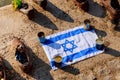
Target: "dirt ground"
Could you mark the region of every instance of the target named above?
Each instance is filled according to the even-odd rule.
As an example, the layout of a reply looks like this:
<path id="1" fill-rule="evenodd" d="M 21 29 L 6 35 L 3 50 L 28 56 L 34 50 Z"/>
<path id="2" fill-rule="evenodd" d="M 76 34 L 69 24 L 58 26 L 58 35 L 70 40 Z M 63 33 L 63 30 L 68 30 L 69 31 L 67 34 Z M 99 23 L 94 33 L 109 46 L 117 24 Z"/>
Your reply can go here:
<path id="1" fill-rule="evenodd" d="M 115 27 L 116 25 L 111 23 L 111 22 L 108 17 L 106 10 L 101 5 L 96 2 L 92 1 L 94 0 L 89 0 L 90 8 L 89 12 L 85 12 L 78 7 L 74 1 L 75 0 L 49 0 L 48 3 L 46 10 L 39 9 L 39 8 L 35 6 L 36 11 L 35 12 L 35 17 L 33 20 L 29 20 L 27 16 L 24 14 L 18 11 L 14 11 L 12 5 L 5 6 L 0 8 L 0 54 L 4 57 L 5 61 L 7 67 L 10 72 L 8 72 L 8 80 L 120 80 L 120 45 L 119 47 L 120 43 L 119 44 L 120 38 L 119 39 L 120 35 L 119 29 Z M 47 35 L 49 35 L 65 30 L 76 27 L 82 24 L 85 19 L 89 19 L 91 21 L 91 25 L 93 25 L 95 29 L 97 34 L 103 36 L 104 41 L 108 43 L 109 44 L 107 47 L 105 52 L 101 54 L 95 56 L 84 60 L 74 64 L 61 69 L 59 69 L 55 71 L 52 70 L 49 64 L 49 62 L 42 47 L 41 47 L 37 37 L 37 33 L 41 31 L 43 31 L 47 37 Z M 17 66 L 17 62 L 15 59 L 14 52 L 11 45 L 11 42 L 14 36 L 16 36 L 24 40 L 24 41 L 30 48 L 32 52 L 32 56 L 34 60 L 34 69 L 32 70 L 32 74 L 28 75 L 22 72 L 18 65 Z M 100 0 L 95 0 L 98 1 Z"/>

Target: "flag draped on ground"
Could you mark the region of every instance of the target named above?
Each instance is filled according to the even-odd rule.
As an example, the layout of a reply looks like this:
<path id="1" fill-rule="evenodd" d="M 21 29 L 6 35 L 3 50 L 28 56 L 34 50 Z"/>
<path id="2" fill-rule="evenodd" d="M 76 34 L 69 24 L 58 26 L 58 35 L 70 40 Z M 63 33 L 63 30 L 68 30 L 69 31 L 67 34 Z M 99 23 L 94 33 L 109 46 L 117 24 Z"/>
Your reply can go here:
<path id="1" fill-rule="evenodd" d="M 93 31 L 95 30 L 88 31 L 84 30 L 83 26 L 80 26 L 78 27 L 64 31 L 57 33 L 54 34 L 46 37 L 46 41 L 43 43 L 41 43 L 42 46 L 50 62 L 50 64 L 53 70 L 57 69 L 54 64 L 54 60 L 53 59 L 55 55 L 59 55 L 62 56 L 63 60 L 62 61 L 62 67 L 69 65 L 84 59 L 91 57 L 103 52 L 103 50 L 97 50 L 96 47 L 96 39 L 98 38 L 95 32 Z"/>

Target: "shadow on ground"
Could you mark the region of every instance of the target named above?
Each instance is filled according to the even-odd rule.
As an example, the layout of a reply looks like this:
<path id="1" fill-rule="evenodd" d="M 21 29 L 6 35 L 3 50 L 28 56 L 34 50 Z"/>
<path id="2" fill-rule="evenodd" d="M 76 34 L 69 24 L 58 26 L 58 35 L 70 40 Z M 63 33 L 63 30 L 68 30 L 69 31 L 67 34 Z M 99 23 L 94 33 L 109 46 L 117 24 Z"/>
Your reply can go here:
<path id="1" fill-rule="evenodd" d="M 8 80 L 26 80 L 26 79 L 22 77 L 19 73 L 15 71 L 8 61 L 4 59 L 3 61 L 4 61 L 6 71 L 7 79 Z M 16 76 L 17 76 L 17 77 L 16 78 Z"/>
<path id="2" fill-rule="evenodd" d="M 120 33 L 120 19 L 115 25 L 114 29 L 115 31 L 119 31 Z"/>
<path id="3" fill-rule="evenodd" d="M 107 33 L 105 31 L 99 30 L 94 28 L 95 31 L 97 35 L 103 37 L 107 36 Z"/>
<path id="4" fill-rule="evenodd" d="M 37 56 L 36 56 L 34 52 L 33 54 L 33 51 L 29 48 L 31 52 L 31 55 L 33 59 L 33 69 L 32 74 L 28 74 L 31 76 L 34 78 L 36 79 L 34 80 L 53 80 L 53 79 L 50 73 L 51 67 Z"/>
<path id="5" fill-rule="evenodd" d="M 88 0 L 89 4 L 89 9 L 88 13 L 94 16 L 102 18 L 106 17 L 106 12 L 105 8 L 100 5 L 97 3 L 96 3 L 92 0 Z"/>
<path id="6" fill-rule="evenodd" d="M 60 69 L 71 74 L 76 75 L 80 74 L 80 73 L 79 69 L 72 67 L 74 66 L 69 65 L 67 66 L 66 66 Z"/>
<path id="7" fill-rule="evenodd" d="M 119 57 L 120 55 L 120 51 L 118 51 L 109 47 L 105 47 L 105 53 L 108 54 L 113 55 L 111 56 Z"/>
<path id="8" fill-rule="evenodd" d="M 50 2 L 48 0 L 48 3 L 46 9 L 46 10 L 55 16 L 55 17 L 65 21 L 72 22 L 74 22 L 74 20 L 66 13 L 55 6 Z"/>
<path id="9" fill-rule="evenodd" d="M 114 28 L 115 31 L 119 31 L 120 33 L 120 26 L 117 26 L 117 24 Z"/>
<path id="10" fill-rule="evenodd" d="M 34 18 L 31 20 L 38 24 L 50 29 L 57 30 L 59 29 L 57 27 L 48 17 L 34 9 Z"/>

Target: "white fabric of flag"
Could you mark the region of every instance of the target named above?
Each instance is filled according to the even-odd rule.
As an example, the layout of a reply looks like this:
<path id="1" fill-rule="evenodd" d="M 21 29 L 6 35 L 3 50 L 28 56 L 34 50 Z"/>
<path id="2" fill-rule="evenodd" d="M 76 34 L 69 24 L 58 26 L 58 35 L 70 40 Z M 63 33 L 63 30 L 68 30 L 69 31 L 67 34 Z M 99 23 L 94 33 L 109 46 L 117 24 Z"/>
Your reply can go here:
<path id="1" fill-rule="evenodd" d="M 98 38 L 94 30 L 89 31 L 85 30 L 84 30 L 83 26 L 78 26 L 80 27 L 75 27 L 75 28 L 64 31 L 50 35 L 50 36 L 45 37 L 46 39 L 47 40 L 43 43 L 41 43 L 42 46 L 47 56 L 49 61 L 50 61 L 50 64 L 53 70 L 57 69 L 57 67 L 55 67 L 53 58 L 54 58 L 55 55 L 59 55 L 62 56 L 63 60 L 62 61 L 62 67 L 69 65 L 84 59 L 91 57 L 103 52 L 105 50 L 97 50 L 96 47 L 96 39 Z"/>

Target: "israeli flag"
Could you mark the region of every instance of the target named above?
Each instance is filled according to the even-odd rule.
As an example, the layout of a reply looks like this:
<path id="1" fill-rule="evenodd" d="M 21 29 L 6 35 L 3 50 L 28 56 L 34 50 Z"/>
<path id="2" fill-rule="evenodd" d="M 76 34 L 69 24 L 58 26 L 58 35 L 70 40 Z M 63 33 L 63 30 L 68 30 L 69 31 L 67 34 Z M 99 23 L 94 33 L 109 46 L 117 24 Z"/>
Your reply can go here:
<path id="1" fill-rule="evenodd" d="M 55 67 L 54 61 L 53 59 L 55 55 L 60 55 L 62 58 L 62 67 L 69 65 L 84 59 L 91 57 L 103 52 L 103 50 L 97 50 L 96 47 L 96 39 L 98 38 L 95 32 L 94 31 L 94 30 L 89 31 L 85 30 L 84 30 L 83 26 L 80 26 L 78 27 L 61 32 L 57 33 L 56 33 L 52 35 L 46 37 L 46 41 L 43 43 L 41 43 L 44 50 L 50 62 L 50 64 L 53 70 L 57 69 L 57 67 Z"/>

